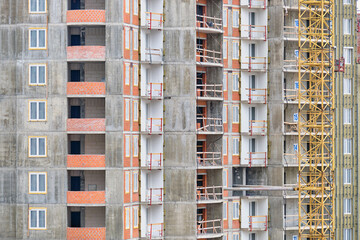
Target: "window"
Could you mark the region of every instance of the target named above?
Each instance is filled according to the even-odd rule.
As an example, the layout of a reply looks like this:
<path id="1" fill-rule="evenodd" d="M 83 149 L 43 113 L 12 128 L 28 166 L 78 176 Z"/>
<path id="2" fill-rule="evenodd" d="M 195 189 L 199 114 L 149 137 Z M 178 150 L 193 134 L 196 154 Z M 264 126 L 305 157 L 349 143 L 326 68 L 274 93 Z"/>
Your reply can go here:
<path id="1" fill-rule="evenodd" d="M 29 157 L 45 157 L 46 155 L 46 137 L 29 137 Z"/>
<path id="2" fill-rule="evenodd" d="M 233 19 L 233 27 L 238 28 L 239 26 L 239 11 L 238 9 L 234 9 L 233 12 L 233 17 L 232 15 Z"/>
<path id="3" fill-rule="evenodd" d="M 352 113 L 351 115 L 352 112 L 350 111 L 353 109 L 345 108 L 343 110 L 344 124 L 351 124 L 352 120 L 351 122 L 352 119 L 351 118 Z"/>
<path id="4" fill-rule="evenodd" d="M 343 0 L 343 4 L 351 4 L 351 0 Z"/>
<path id="5" fill-rule="evenodd" d="M 130 0 L 125 0 L 125 9 L 126 13 L 129 13 L 130 11 Z"/>
<path id="6" fill-rule="evenodd" d="M 126 144 L 125 149 L 126 153 L 126 157 L 130 157 L 130 136 L 126 136 L 125 139 L 125 143 L 126 141 L 125 146 Z"/>
<path id="7" fill-rule="evenodd" d="M 125 209 L 125 215 L 126 229 L 129 229 L 130 227 L 130 209 L 131 208 L 127 207 Z"/>
<path id="8" fill-rule="evenodd" d="M 228 19 L 227 14 L 227 10 L 225 7 L 223 10 L 223 27 L 227 27 L 227 21 Z"/>
<path id="9" fill-rule="evenodd" d="M 130 117 L 130 101 L 129 99 L 125 99 L 125 120 L 128 121 L 129 121 Z"/>
<path id="10" fill-rule="evenodd" d="M 136 50 L 137 52 L 138 48 L 138 31 L 137 29 L 133 29 L 133 44 L 134 50 Z"/>
<path id="11" fill-rule="evenodd" d="M 45 13 L 46 11 L 46 0 L 30 0 L 29 3 L 29 9 L 30 13 Z"/>
<path id="12" fill-rule="evenodd" d="M 234 137 L 233 140 L 233 155 L 239 155 L 239 137 Z"/>
<path id="13" fill-rule="evenodd" d="M 139 147 L 138 140 L 138 136 L 133 136 L 133 155 L 134 157 L 138 157 L 138 145 Z"/>
<path id="14" fill-rule="evenodd" d="M 234 201 L 233 204 L 233 219 L 239 219 L 239 201 Z"/>
<path id="15" fill-rule="evenodd" d="M 29 30 L 29 40 L 30 38 L 29 45 L 29 49 L 46 49 L 46 29 L 44 28 L 32 28 L 30 29 Z"/>
<path id="16" fill-rule="evenodd" d="M 239 73 L 233 73 L 233 91 L 239 91 Z"/>
<path id="17" fill-rule="evenodd" d="M 344 154 L 351 154 L 352 143 L 352 139 L 344 138 L 344 144 L 343 148 L 344 148 L 343 150 Z"/>
<path id="18" fill-rule="evenodd" d="M 256 240 L 256 234 L 254 233 L 250 233 L 249 236 L 249 240 Z"/>
<path id="19" fill-rule="evenodd" d="M 134 228 L 138 228 L 138 221 L 139 223 L 138 219 L 139 221 L 138 212 L 138 207 L 133 207 L 133 220 Z"/>
<path id="20" fill-rule="evenodd" d="M 42 229 L 46 229 L 46 208 L 30 208 L 29 213 L 29 229 L 36 229 L 40 230 Z"/>
<path id="21" fill-rule="evenodd" d="M 134 116 L 133 117 L 134 119 L 134 121 L 138 121 L 138 109 L 139 107 L 138 106 L 139 104 L 137 100 L 136 99 L 133 103 L 134 114 L 133 112 Z"/>
<path id="22" fill-rule="evenodd" d="M 345 167 L 344 172 L 343 178 L 344 184 L 351 184 L 352 180 L 352 169 L 346 168 Z"/>
<path id="23" fill-rule="evenodd" d="M 351 206 L 352 202 L 351 199 L 349 199 L 345 198 L 344 201 L 344 214 L 351 214 Z"/>
<path id="24" fill-rule="evenodd" d="M 239 59 L 239 41 L 235 41 L 237 40 L 233 41 L 232 48 L 233 54 L 233 58 L 234 60 Z"/>
<path id="25" fill-rule="evenodd" d="M 343 88 L 344 88 L 343 90 L 344 94 L 351 94 L 352 90 L 351 87 L 352 89 L 352 79 L 348 79 L 344 78 L 343 81 Z"/>
<path id="26" fill-rule="evenodd" d="M 227 123 L 227 106 L 225 103 L 223 106 L 223 122 L 226 123 Z"/>
<path id="27" fill-rule="evenodd" d="M 343 33 L 348 35 L 352 34 L 351 27 L 352 23 L 351 25 L 351 19 L 343 19 Z"/>
<path id="28" fill-rule="evenodd" d="M 227 187 L 228 183 L 227 185 L 227 170 L 223 170 L 223 186 L 226 187 Z"/>
<path id="29" fill-rule="evenodd" d="M 235 240 L 239 240 L 239 233 L 233 233 L 233 238 L 231 239 Z"/>
<path id="30" fill-rule="evenodd" d="M 134 172 L 133 175 L 133 192 L 138 192 L 138 172 Z"/>
<path id="31" fill-rule="evenodd" d="M 138 0 L 133 0 L 134 7 L 133 10 L 134 15 L 138 15 Z"/>
<path id="32" fill-rule="evenodd" d="M 44 64 L 39 64 L 37 65 L 29 65 L 29 85 L 45 85 L 46 83 L 46 65 Z"/>
<path id="33" fill-rule="evenodd" d="M 227 202 L 224 202 L 223 205 L 223 219 L 227 219 Z"/>
<path id="34" fill-rule="evenodd" d="M 352 64 L 352 53 L 353 49 L 351 48 L 344 48 L 343 55 L 345 60 L 345 64 Z"/>
<path id="35" fill-rule="evenodd" d="M 352 238 L 352 230 L 350 229 L 344 229 L 344 240 L 351 240 Z"/>
<path id="36" fill-rule="evenodd" d="M 47 182 L 47 176 L 46 172 L 29 172 L 29 193 L 31 194 L 35 194 L 37 193 L 42 194 L 46 194 L 47 189 L 47 185 L 46 180 Z"/>
<path id="37" fill-rule="evenodd" d="M 235 123 L 239 123 L 239 106 L 233 106 L 233 115 L 232 117 L 233 121 L 231 122 Z"/>
<path id="38" fill-rule="evenodd" d="M 223 137 L 223 155 L 227 155 L 227 137 Z"/>
<path id="39" fill-rule="evenodd" d="M 130 35 L 129 31 L 130 31 L 128 27 L 125 27 L 125 48 L 129 50 L 130 48 Z"/>
<path id="40" fill-rule="evenodd" d="M 127 62 L 125 65 L 125 85 L 129 85 L 130 83 L 130 66 Z"/>
<path id="41" fill-rule="evenodd" d="M 129 193 L 130 189 L 130 175 L 129 171 L 126 171 L 125 174 L 125 192 L 128 193 Z"/>
<path id="42" fill-rule="evenodd" d="M 227 91 L 227 72 L 224 72 L 223 75 L 223 91 Z"/>
<path id="43" fill-rule="evenodd" d="M 227 59 L 227 51 L 228 53 L 227 49 L 227 45 L 228 41 L 226 40 L 224 40 L 223 43 L 223 58 L 226 59 Z"/>
<path id="44" fill-rule="evenodd" d="M 138 86 L 138 65 L 133 65 L 133 72 L 134 76 L 133 74 L 134 82 L 134 86 Z"/>
<path id="45" fill-rule="evenodd" d="M 46 120 L 46 101 L 29 101 L 29 109 L 30 107 L 29 116 L 29 120 L 32 121 L 38 121 L 36 120 L 42 121 Z"/>

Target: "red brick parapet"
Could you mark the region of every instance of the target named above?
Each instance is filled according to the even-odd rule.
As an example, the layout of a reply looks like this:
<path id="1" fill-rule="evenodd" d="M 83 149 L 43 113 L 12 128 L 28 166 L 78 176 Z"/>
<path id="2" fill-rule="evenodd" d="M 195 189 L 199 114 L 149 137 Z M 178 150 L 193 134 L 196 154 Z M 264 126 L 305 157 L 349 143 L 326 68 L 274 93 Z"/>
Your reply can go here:
<path id="1" fill-rule="evenodd" d="M 104 168 L 105 166 L 105 155 L 68 155 L 67 160 L 67 167 L 70 168 Z"/>
<path id="2" fill-rule="evenodd" d="M 68 191 L 67 194 L 67 203 L 70 204 L 105 204 L 105 191 Z"/>
<path id="3" fill-rule="evenodd" d="M 106 229 L 105 227 L 101 227 L 95 228 L 94 227 L 90 228 L 72 228 L 68 227 L 67 230 L 67 240 L 85 240 L 89 239 L 96 240 L 105 240 L 106 238 Z"/>
<path id="4" fill-rule="evenodd" d="M 67 49 L 67 58 L 68 60 L 79 61 L 105 61 L 105 46 L 68 46 Z"/>
<path id="5" fill-rule="evenodd" d="M 68 11 L 67 12 L 67 23 L 105 23 L 105 10 L 70 10 Z"/>
<path id="6" fill-rule="evenodd" d="M 67 85 L 67 94 L 70 95 L 105 95 L 106 90 L 105 87 L 105 83 L 103 82 L 68 82 Z"/>
<path id="7" fill-rule="evenodd" d="M 101 132 L 105 131 L 105 118 L 99 118 L 93 119 L 89 118 L 85 118 L 83 119 L 68 119 L 67 122 L 67 131 L 72 132 Z"/>

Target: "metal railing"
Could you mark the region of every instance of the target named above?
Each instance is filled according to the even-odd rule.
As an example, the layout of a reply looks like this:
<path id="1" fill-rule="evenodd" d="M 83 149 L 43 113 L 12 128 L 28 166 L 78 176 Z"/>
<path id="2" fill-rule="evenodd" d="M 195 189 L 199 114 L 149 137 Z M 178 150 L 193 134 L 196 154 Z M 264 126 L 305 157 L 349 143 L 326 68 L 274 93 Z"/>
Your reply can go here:
<path id="1" fill-rule="evenodd" d="M 252 88 L 246 88 L 245 90 L 248 92 L 246 96 L 248 97 L 248 103 L 251 104 L 253 102 L 259 103 L 258 102 L 262 103 L 266 103 L 267 101 L 267 90 L 266 88 L 262 89 Z"/>
<path id="2" fill-rule="evenodd" d="M 146 27 L 150 29 L 154 28 L 158 29 L 163 27 L 163 14 L 160 13 L 146 12 Z"/>
<path id="3" fill-rule="evenodd" d="M 223 96 L 223 85 L 221 84 L 197 84 L 197 97 L 222 98 Z"/>
<path id="4" fill-rule="evenodd" d="M 222 186 L 213 186 L 209 187 L 197 187 L 197 199 L 198 201 L 211 200 L 221 200 L 222 198 Z"/>
<path id="5" fill-rule="evenodd" d="M 212 29 L 221 30 L 223 29 L 222 20 L 221 18 L 211 17 L 203 15 L 196 15 L 197 19 L 197 27 L 203 28 L 207 28 Z"/>
<path id="6" fill-rule="evenodd" d="M 163 201 L 163 188 L 149 188 L 147 191 L 146 197 L 146 201 L 151 205 L 154 203 L 159 203 Z"/>
<path id="7" fill-rule="evenodd" d="M 162 163 L 163 153 L 149 153 L 147 157 L 146 165 L 149 169 L 150 171 L 153 168 L 158 168 L 162 167 Z"/>
<path id="8" fill-rule="evenodd" d="M 266 40 L 267 36 L 267 26 L 253 25 L 242 25 L 240 26 L 241 32 L 241 37 L 246 39 L 253 40 Z"/>
<path id="9" fill-rule="evenodd" d="M 258 230 L 262 230 L 267 231 L 268 225 L 268 217 L 266 216 L 249 216 L 249 231 Z"/>
<path id="10" fill-rule="evenodd" d="M 204 49 L 198 46 L 196 49 L 196 61 L 198 62 L 205 63 L 222 64 L 222 53 L 217 51 L 212 50 Z"/>
<path id="11" fill-rule="evenodd" d="M 151 135 L 154 132 L 162 132 L 163 130 L 163 118 L 148 118 L 147 120 L 146 131 L 150 133 Z"/>
<path id="12" fill-rule="evenodd" d="M 285 133 L 298 133 L 298 123 L 296 122 L 290 123 L 292 122 L 284 122 Z"/>
<path id="13" fill-rule="evenodd" d="M 197 233 L 198 235 L 205 234 L 211 234 L 222 233 L 222 220 L 220 219 L 216 219 L 218 220 L 199 221 L 197 221 Z"/>
<path id="14" fill-rule="evenodd" d="M 159 238 L 163 237 L 163 223 L 154 223 L 152 224 L 148 224 L 147 229 L 147 239 Z"/>
<path id="15" fill-rule="evenodd" d="M 163 54 L 162 53 L 162 49 L 155 49 L 149 48 L 145 48 L 145 61 L 152 62 L 160 62 L 164 59 L 162 59 Z"/>
<path id="16" fill-rule="evenodd" d="M 298 65 L 299 67 L 298 60 L 299 59 L 292 59 L 290 60 L 284 60 L 284 70 L 287 71 L 298 71 Z"/>
<path id="17" fill-rule="evenodd" d="M 197 131 L 200 132 L 223 132 L 223 126 L 222 119 L 220 118 L 208 118 L 203 116 L 199 116 L 198 114 L 197 121 Z"/>
<path id="18" fill-rule="evenodd" d="M 147 86 L 146 96 L 147 96 L 151 99 L 155 97 L 157 97 L 158 98 L 163 96 L 163 84 L 161 83 L 149 83 Z"/>
<path id="19" fill-rule="evenodd" d="M 258 165 L 263 166 L 263 164 L 266 168 L 267 164 L 267 152 L 248 152 L 248 157 L 244 159 L 248 161 L 248 164 L 250 168 L 254 165 Z"/>
<path id="20" fill-rule="evenodd" d="M 249 120 L 249 132 L 250 136 L 251 136 L 255 134 L 259 134 L 264 135 L 266 134 L 267 126 L 267 121 L 265 120 Z"/>
<path id="21" fill-rule="evenodd" d="M 244 61 L 241 62 L 241 68 L 250 72 L 254 70 L 263 71 L 264 71 L 267 69 L 266 64 L 267 66 L 266 57 L 243 57 L 245 58 Z"/>
<path id="22" fill-rule="evenodd" d="M 197 152 L 197 162 L 198 166 L 204 167 L 215 166 L 221 166 L 222 164 L 222 156 L 221 152 Z"/>

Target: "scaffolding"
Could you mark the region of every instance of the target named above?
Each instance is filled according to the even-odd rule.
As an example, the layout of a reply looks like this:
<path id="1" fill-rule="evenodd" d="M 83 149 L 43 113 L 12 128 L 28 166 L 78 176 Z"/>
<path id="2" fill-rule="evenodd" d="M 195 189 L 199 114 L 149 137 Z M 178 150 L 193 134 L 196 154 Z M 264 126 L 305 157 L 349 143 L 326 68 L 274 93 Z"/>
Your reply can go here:
<path id="1" fill-rule="evenodd" d="M 298 38 L 299 50 L 298 73 L 300 87 L 298 91 L 298 104 L 299 110 L 298 133 L 307 133 L 298 135 L 299 148 L 298 152 L 299 166 L 298 194 L 299 198 L 299 229 L 299 239 L 334 239 L 335 222 L 334 213 L 334 122 L 334 86 L 333 82 L 334 74 L 334 57 L 333 48 L 334 38 L 332 25 L 334 21 L 334 0 L 299 0 L 299 30 Z"/>

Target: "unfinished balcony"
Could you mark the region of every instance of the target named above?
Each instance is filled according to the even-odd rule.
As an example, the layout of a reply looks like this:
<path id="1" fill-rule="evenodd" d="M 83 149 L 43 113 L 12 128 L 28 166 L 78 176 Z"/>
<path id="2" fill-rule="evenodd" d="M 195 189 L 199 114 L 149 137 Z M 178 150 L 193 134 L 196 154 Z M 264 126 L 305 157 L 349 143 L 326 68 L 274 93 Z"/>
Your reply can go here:
<path id="1" fill-rule="evenodd" d="M 241 160 L 240 164 L 248 168 L 255 167 L 267 167 L 268 165 L 267 141 L 267 136 L 242 136 L 241 153 Z"/>
<path id="2" fill-rule="evenodd" d="M 67 240 L 91 239 L 96 240 L 106 240 L 105 213 L 105 207 L 68 207 L 68 215 Z"/>
<path id="3" fill-rule="evenodd" d="M 223 223 L 221 219 L 215 219 L 213 220 L 205 220 L 197 221 L 197 239 L 206 239 L 219 238 L 223 236 Z"/>
<path id="4" fill-rule="evenodd" d="M 142 221 L 140 222 L 141 226 L 141 239 L 163 239 L 164 237 L 164 218 L 163 220 L 164 213 L 163 206 L 161 205 L 153 205 L 149 206 L 147 205 L 142 205 L 141 208 L 141 217 Z"/>
<path id="5" fill-rule="evenodd" d="M 141 112 L 143 117 L 141 119 L 141 131 L 143 134 L 154 135 L 161 135 L 163 132 L 163 106 L 162 101 L 142 101 L 141 104 Z"/>
<path id="6" fill-rule="evenodd" d="M 68 25 L 86 25 L 105 24 L 105 0 L 89 0 L 85 1 L 77 0 L 68 0 L 67 22 Z"/>
<path id="7" fill-rule="evenodd" d="M 210 152 L 197 152 L 197 168 L 200 169 L 206 169 L 221 168 L 222 166 L 222 153 L 220 152 L 212 152 L 208 151 Z"/>
<path id="8" fill-rule="evenodd" d="M 257 25 L 242 25 L 240 26 L 241 32 L 241 39 L 246 40 L 261 40 L 266 41 L 267 39 L 267 26 Z"/>
<path id="9" fill-rule="evenodd" d="M 140 32 L 141 40 L 145 43 L 140 45 L 141 55 L 141 62 L 144 64 L 152 64 L 159 65 L 163 63 L 163 36 L 162 31 L 154 31 L 144 30 Z"/>
<path id="10" fill-rule="evenodd" d="M 245 197 L 241 199 L 241 215 L 240 213 L 241 221 L 241 229 L 243 229 L 250 232 L 261 231 L 268 231 L 268 199 L 263 197 Z"/>
<path id="11" fill-rule="evenodd" d="M 245 160 L 245 164 L 249 167 L 266 167 L 267 165 L 267 152 L 247 152 L 246 155 Z"/>
<path id="12" fill-rule="evenodd" d="M 162 223 L 152 223 L 154 224 L 149 224 L 147 225 L 146 236 L 147 239 L 163 239 L 164 237 L 164 224 Z"/>
<path id="13" fill-rule="evenodd" d="M 251 72 L 266 72 L 267 70 L 267 58 L 265 57 L 256 57 L 244 56 L 243 58 L 242 56 L 241 66 L 241 70 Z"/>
<path id="14" fill-rule="evenodd" d="M 163 99 L 163 83 L 152 82 L 145 84 L 145 90 L 142 94 L 142 97 L 149 100 L 159 100 Z"/>
<path id="15" fill-rule="evenodd" d="M 161 170 L 163 166 L 163 136 L 161 135 L 143 135 L 141 138 L 141 146 L 147 146 L 143 148 L 142 147 L 141 156 L 141 166 L 143 169 L 152 170 Z"/>
<path id="16" fill-rule="evenodd" d="M 164 19 L 163 14 L 163 0 L 152 1 L 140 0 L 141 8 L 141 27 L 144 29 L 153 30 L 151 29 L 157 30 L 161 30 L 163 27 L 163 23 Z"/>
<path id="17" fill-rule="evenodd" d="M 69 190 L 67 193 L 67 206 L 101 206 L 105 204 L 105 171 L 96 171 L 90 170 L 86 171 L 80 170 L 72 170 L 68 172 Z"/>
<path id="18" fill-rule="evenodd" d="M 204 84 L 197 84 L 197 99 L 200 100 L 220 101 L 224 100 L 223 99 L 223 85 L 221 84 L 215 84 L 208 83 Z"/>
<path id="19" fill-rule="evenodd" d="M 67 121 L 67 132 L 71 134 L 71 133 L 94 134 L 105 133 L 105 98 L 68 98 L 68 113 L 69 117 Z"/>
<path id="20" fill-rule="evenodd" d="M 73 62 L 80 62 L 78 61 L 85 62 L 94 61 L 101 62 L 105 61 L 105 27 L 101 26 L 94 27 L 92 26 L 87 26 L 77 27 L 68 27 L 68 39 L 67 56 L 67 60 Z"/>
<path id="21" fill-rule="evenodd" d="M 198 45 L 196 49 L 196 63 L 198 66 L 211 67 L 222 67 L 223 65 L 223 63 L 222 52 L 214 50 L 207 49 L 202 47 L 203 46 Z"/>
<path id="22" fill-rule="evenodd" d="M 163 153 L 149 153 L 148 155 L 147 153 L 146 163 L 146 167 L 150 170 L 157 169 L 161 169 L 163 165 Z"/>
<path id="23" fill-rule="evenodd" d="M 267 0 L 241 0 L 240 3 L 241 7 L 244 8 L 257 9 L 255 8 L 260 9 L 258 8 L 262 9 L 266 9 L 267 5 L 266 6 Z"/>
<path id="24" fill-rule="evenodd" d="M 163 178 L 162 171 L 151 171 L 145 170 L 141 172 L 141 202 L 147 205 L 161 205 L 163 202 L 163 196 L 164 192 L 163 187 Z"/>
<path id="25" fill-rule="evenodd" d="M 259 103 L 267 104 L 267 88 L 245 88 L 245 100 L 246 100 L 248 104 Z"/>
<path id="26" fill-rule="evenodd" d="M 103 134 L 71 135 L 68 135 L 68 146 L 69 152 L 67 158 L 67 169 L 81 169 L 85 170 L 85 169 L 89 170 L 94 169 L 105 169 L 105 135 Z"/>
<path id="27" fill-rule="evenodd" d="M 223 31 L 223 27 L 222 18 L 214 17 L 203 15 L 196 15 L 196 20 L 197 18 L 196 25 L 196 29 L 198 32 L 205 33 L 222 33 Z"/>
<path id="28" fill-rule="evenodd" d="M 198 114 L 197 117 L 197 128 L 196 130 L 197 134 L 222 134 L 223 132 L 223 125 L 222 118 L 217 118 L 207 117 L 204 115 Z"/>
<path id="29" fill-rule="evenodd" d="M 208 186 L 206 187 L 197 187 L 197 202 L 200 204 L 217 203 L 222 202 L 222 186 Z"/>
<path id="30" fill-rule="evenodd" d="M 243 135 L 254 136 L 265 136 L 267 133 L 267 109 L 266 105 L 261 104 L 261 105 L 246 104 L 242 104 L 241 107 L 241 116 L 243 116 L 241 119 L 241 132 Z"/>
<path id="31" fill-rule="evenodd" d="M 267 121 L 265 120 L 249 120 L 249 130 L 248 134 L 251 136 L 257 135 L 261 135 L 263 136 L 267 134 Z"/>

